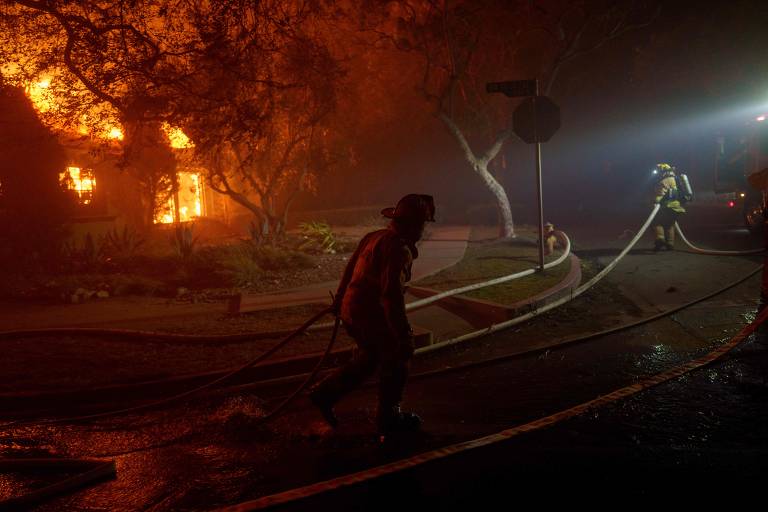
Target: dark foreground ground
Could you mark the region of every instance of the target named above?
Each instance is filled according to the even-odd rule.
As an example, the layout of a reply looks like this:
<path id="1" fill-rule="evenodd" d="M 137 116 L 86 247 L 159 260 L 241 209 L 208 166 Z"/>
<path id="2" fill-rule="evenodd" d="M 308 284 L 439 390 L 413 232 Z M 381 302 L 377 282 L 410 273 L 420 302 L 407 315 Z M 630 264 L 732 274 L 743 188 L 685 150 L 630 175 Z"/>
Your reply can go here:
<path id="1" fill-rule="evenodd" d="M 302 400 L 271 424 L 261 425 L 258 418 L 275 403 L 276 396 L 253 391 L 201 398 L 187 404 L 87 425 L 38 426 L 3 430 L 0 439 L 2 456 L 40 455 L 115 458 L 118 469 L 118 479 L 46 503 L 38 510 L 209 510 L 355 472 L 437 448 L 499 432 L 573 406 L 691 360 L 719 346 L 753 318 L 759 281 L 756 277 L 714 299 L 654 323 L 587 342 L 460 371 L 420 377 L 420 373 L 509 353 L 521 339 L 555 339 L 636 319 L 685 302 L 737 279 L 758 265 L 754 258 L 707 257 L 682 253 L 653 254 L 645 249 L 652 243 L 647 237 L 602 287 L 566 307 L 518 329 L 502 332 L 473 345 L 445 351 L 415 362 L 405 405 L 418 411 L 426 420 L 424 433 L 379 445 L 372 426 L 374 388 L 365 388 L 353 394 L 338 407 L 343 426 L 334 434 L 322 428 L 316 413 Z M 752 338 L 714 365 L 576 418 L 487 447 L 297 504 L 291 508 L 306 510 L 377 510 L 418 507 L 481 510 L 524 505 L 570 504 L 628 506 L 647 500 L 658 506 L 667 497 L 696 502 L 726 498 L 733 504 L 763 491 L 768 463 L 764 457 L 768 443 L 768 348 Z M 621 245 L 622 221 L 573 232 L 581 256 L 597 265 L 609 261 Z M 714 247 L 734 249 L 756 244 L 745 233 L 717 222 L 717 216 L 690 216 L 690 237 Z M 6 474 L 0 484 L 3 493 L 37 487 L 50 476 L 23 477 Z"/>

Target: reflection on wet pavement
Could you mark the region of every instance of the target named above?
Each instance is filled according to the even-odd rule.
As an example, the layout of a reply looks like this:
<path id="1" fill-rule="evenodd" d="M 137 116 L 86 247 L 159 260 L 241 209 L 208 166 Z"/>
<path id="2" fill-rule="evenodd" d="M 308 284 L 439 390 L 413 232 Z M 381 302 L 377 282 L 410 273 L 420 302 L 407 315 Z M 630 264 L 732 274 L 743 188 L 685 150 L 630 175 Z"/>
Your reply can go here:
<path id="1" fill-rule="evenodd" d="M 722 323 L 711 324 L 703 332 L 709 339 L 692 335 L 675 322 L 665 322 L 559 350 L 458 373 L 413 380 L 409 385 L 408 404 L 422 412 L 428 423 L 426 433 L 395 445 L 378 445 L 373 431 L 371 389 L 356 393 L 338 408 L 343 427 L 333 434 L 323 427 L 313 410 L 299 402 L 286 414 L 267 424 L 258 422 L 268 405 L 264 397 L 246 394 L 222 398 L 208 397 L 164 410 L 111 419 L 88 425 L 61 425 L 17 428 L 0 434 L 0 452 L 5 456 L 36 453 L 59 457 L 99 457 L 116 459 L 119 478 L 42 505 L 41 510 L 206 510 L 392 461 L 404 456 L 490 433 L 555 412 L 674 366 L 706 352 L 723 340 Z M 597 437 L 648 447 L 648 457 L 665 449 L 686 452 L 710 443 L 734 443 L 719 432 L 739 408 L 754 408 L 742 394 L 745 385 L 761 389 L 751 368 L 734 358 L 573 421 L 535 436 L 558 432 L 566 439 L 576 430 L 583 440 L 598 443 Z M 0 493 L 18 492 L 19 485 L 34 486 L 39 482 L 14 480 L 15 476 L 0 476 Z M 690 328 L 710 313 L 682 313 L 677 320 Z M 734 427 L 736 432 L 751 430 L 746 419 Z M 764 408 L 758 419 L 764 432 L 768 418 Z M 718 390 L 734 388 L 734 394 L 717 395 Z M 681 409 L 688 411 L 687 421 L 679 421 Z M 730 332 L 738 328 L 732 317 Z M 737 442 L 746 445 L 751 439 L 741 439 Z"/>

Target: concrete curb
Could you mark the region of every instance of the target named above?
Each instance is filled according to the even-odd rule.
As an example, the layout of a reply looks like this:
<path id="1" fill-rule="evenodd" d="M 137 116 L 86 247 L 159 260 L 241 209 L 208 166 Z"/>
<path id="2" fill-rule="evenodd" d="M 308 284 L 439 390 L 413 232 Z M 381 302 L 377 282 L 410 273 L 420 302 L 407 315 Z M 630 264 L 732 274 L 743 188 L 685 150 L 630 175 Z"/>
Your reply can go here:
<path id="1" fill-rule="evenodd" d="M 171 394 L 221 376 L 228 371 L 213 371 L 204 373 L 183 375 L 161 379 L 72 390 L 7 393 L 0 394 L 0 407 L 8 411 L 20 412 L 34 404 L 35 408 L 51 408 L 74 401 L 89 403 L 102 403 L 106 401 L 136 400 L 148 392 L 156 392 L 162 386 L 164 392 Z M 565 278 L 554 286 L 538 294 L 508 306 L 488 301 L 457 296 L 448 297 L 440 300 L 436 304 L 453 314 L 463 318 L 475 327 L 481 327 L 513 318 L 565 296 L 578 287 L 581 281 L 581 260 L 571 253 L 571 268 Z M 320 352 L 279 359 L 257 365 L 228 383 L 227 386 L 280 377 L 287 373 L 300 373 L 309 371 L 319 360 Z M 348 361 L 352 355 L 352 349 L 341 349 L 331 353 L 327 363 L 338 365 Z M 429 345 L 437 341 L 431 331 L 415 328 L 417 336 L 416 343 L 417 348 Z M 440 291 L 418 287 L 409 287 L 409 293 L 420 298 L 434 295 Z"/>
<path id="2" fill-rule="evenodd" d="M 571 269 L 564 279 L 554 286 L 533 296 L 509 305 L 505 305 L 485 300 L 465 297 L 459 295 L 445 298 L 437 302 L 438 306 L 470 323 L 473 327 L 478 328 L 508 320 L 529 312 L 569 294 L 580 285 L 582 276 L 581 269 L 581 261 L 577 256 L 570 254 Z M 410 294 L 420 298 L 426 298 L 440 293 L 440 291 L 428 288 L 412 286 L 407 290 Z"/>

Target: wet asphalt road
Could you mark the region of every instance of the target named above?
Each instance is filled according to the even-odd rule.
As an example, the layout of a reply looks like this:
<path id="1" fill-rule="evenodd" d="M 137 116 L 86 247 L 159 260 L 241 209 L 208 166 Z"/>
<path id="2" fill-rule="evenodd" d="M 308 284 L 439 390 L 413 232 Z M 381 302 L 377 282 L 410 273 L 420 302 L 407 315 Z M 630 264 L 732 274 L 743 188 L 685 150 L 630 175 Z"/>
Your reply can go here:
<path id="1" fill-rule="evenodd" d="M 334 434 L 324 429 L 313 411 L 300 402 L 277 421 L 262 426 L 257 420 L 274 397 L 252 394 L 207 397 L 169 409 L 87 425 L 18 428 L 0 433 L 0 452 L 4 456 L 108 457 L 117 459 L 118 479 L 43 504 L 38 510 L 206 510 L 352 472 L 420 452 L 496 432 L 562 410 L 702 355 L 727 339 L 751 319 L 757 297 L 758 277 L 722 295 L 658 322 L 588 342 L 480 367 L 434 376 L 411 378 L 405 405 L 419 411 L 426 421 L 425 433 L 380 446 L 372 432 L 373 389 L 357 391 L 338 407 L 343 426 Z M 387 509 L 407 495 L 412 503 L 468 506 L 513 492 L 530 499 L 557 498 L 553 489 L 607 496 L 614 491 L 630 496 L 651 497 L 670 491 L 685 495 L 692 490 L 681 483 L 696 482 L 699 492 L 721 481 L 745 482 L 766 477 L 768 437 L 768 345 L 751 339 L 732 354 L 712 366 L 586 415 L 496 446 L 323 498 L 325 502 L 307 503 L 298 508 L 314 509 L 335 503 L 340 509 Z M 756 259 L 669 254 L 655 255 L 639 248 L 611 275 L 611 297 L 601 290 L 568 307 L 568 312 L 537 318 L 539 329 L 555 329 L 559 334 L 596 329 L 680 303 L 730 282 L 755 267 Z M 519 337 L 536 335 L 537 323 L 518 331 L 499 333 L 470 348 L 452 349 L 414 364 L 413 373 L 507 353 Z M 690 238 L 717 247 L 732 249 L 756 245 L 754 240 L 708 211 L 688 221 Z M 582 257 L 603 263 L 621 243 L 619 221 L 588 230 L 571 229 Z M 50 481 L 53 475 L 0 475 L 0 496 L 8 496 Z"/>

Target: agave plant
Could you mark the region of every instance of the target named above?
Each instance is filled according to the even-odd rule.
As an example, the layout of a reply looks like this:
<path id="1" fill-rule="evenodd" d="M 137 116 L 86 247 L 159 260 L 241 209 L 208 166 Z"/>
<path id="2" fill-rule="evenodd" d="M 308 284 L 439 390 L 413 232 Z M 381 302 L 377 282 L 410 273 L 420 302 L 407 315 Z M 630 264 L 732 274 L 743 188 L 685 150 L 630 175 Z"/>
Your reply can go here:
<path id="1" fill-rule="evenodd" d="M 120 232 L 116 227 L 109 231 L 102 239 L 101 250 L 108 255 L 128 258 L 134 255 L 138 249 L 145 241 L 135 230 L 125 225 Z"/>
<path id="2" fill-rule="evenodd" d="M 175 226 L 173 235 L 170 240 L 177 257 L 184 263 L 186 263 L 190 261 L 194 255 L 198 239 L 193 234 L 194 227 L 193 223 L 184 223 L 180 224 L 176 224 Z"/>

